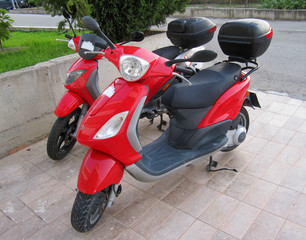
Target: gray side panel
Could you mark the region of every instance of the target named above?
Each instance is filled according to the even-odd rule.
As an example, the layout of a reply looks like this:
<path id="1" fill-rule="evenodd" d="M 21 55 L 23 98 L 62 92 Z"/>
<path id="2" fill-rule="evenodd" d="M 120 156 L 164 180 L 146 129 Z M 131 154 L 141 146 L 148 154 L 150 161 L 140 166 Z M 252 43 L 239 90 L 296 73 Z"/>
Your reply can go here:
<path id="1" fill-rule="evenodd" d="M 93 70 L 86 84 L 86 87 L 89 92 L 93 98 L 95 101 L 101 93 L 98 82 L 99 80 L 98 72 L 98 68 L 97 68 Z"/>
<path id="2" fill-rule="evenodd" d="M 146 99 L 146 96 L 144 96 L 139 102 L 137 107 L 132 117 L 127 130 L 127 137 L 131 145 L 134 149 L 136 152 L 140 152 L 142 149 L 137 133 L 137 124 L 143 107 Z"/>

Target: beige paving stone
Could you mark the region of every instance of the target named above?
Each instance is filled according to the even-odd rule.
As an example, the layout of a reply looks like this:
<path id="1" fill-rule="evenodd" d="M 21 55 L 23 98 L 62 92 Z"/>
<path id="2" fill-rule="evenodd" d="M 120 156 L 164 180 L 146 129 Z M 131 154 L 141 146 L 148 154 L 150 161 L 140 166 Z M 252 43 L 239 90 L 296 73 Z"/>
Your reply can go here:
<path id="1" fill-rule="evenodd" d="M 86 239 L 91 240 L 97 240 L 101 239 L 106 240 L 112 240 L 119 236 L 121 233 L 127 229 L 123 224 L 116 220 L 112 218 L 107 222 L 103 224 L 93 233 L 87 238 L 86 236 Z"/>
<path id="2" fill-rule="evenodd" d="M 164 222 L 148 239 L 153 240 L 161 240 L 159 239 L 167 240 L 178 239 L 191 225 L 195 220 L 194 218 L 178 210 L 176 212 L 167 218 Z"/>
<path id="3" fill-rule="evenodd" d="M 13 228 L 16 224 L 11 220 L 3 213 L 2 212 L 1 210 L 0 213 L 0 236 L 1 238 L 1 234 L 2 234 L 7 231 L 11 228 Z"/>
<path id="4" fill-rule="evenodd" d="M 256 121 L 266 124 L 268 124 L 273 118 L 274 117 L 276 116 L 276 113 L 271 112 L 267 111 L 261 111 L 259 115 L 257 116 Z M 252 120 L 252 121 L 256 119 L 251 118 Z M 257 110 L 256 112 L 258 112 Z"/>
<path id="5" fill-rule="evenodd" d="M 262 129 L 264 128 L 266 124 L 256 121 L 252 121 L 249 128 L 247 135 L 249 138 L 249 136 L 253 136 L 255 137 L 261 130 Z"/>
<path id="6" fill-rule="evenodd" d="M 279 216 L 283 218 L 286 218 L 294 205 L 298 197 L 299 193 L 290 189 L 282 187 L 278 187 L 276 191 L 275 191 L 267 205 L 266 205 L 264 209 L 269 212 Z"/>
<path id="7" fill-rule="evenodd" d="M 286 146 L 283 144 L 270 141 L 260 152 L 261 155 L 266 156 L 273 159 L 277 157 L 283 149 Z"/>
<path id="8" fill-rule="evenodd" d="M 0 239 L 2 240 L 6 240 L 10 239 L 11 240 L 24 239 L 28 237 L 41 229 L 46 226 L 46 223 L 45 223 L 40 219 L 36 216 L 31 217 L 28 221 L 20 223 L 11 228 L 7 231 L 4 234 L 0 235 Z"/>
<path id="9" fill-rule="evenodd" d="M 287 144 L 290 146 L 298 148 L 305 150 L 306 148 L 306 134 L 301 132 L 297 132 L 292 138 L 290 142 Z"/>
<path id="10" fill-rule="evenodd" d="M 253 159 L 256 155 L 252 153 L 246 152 L 242 150 L 240 151 L 234 150 L 235 154 L 234 155 L 225 165 L 227 167 L 236 169 L 239 172 L 243 170 L 248 164 L 249 162 L 253 160 Z"/>
<path id="11" fill-rule="evenodd" d="M 289 220 L 296 223 L 301 225 L 305 227 L 306 227 L 306 194 L 301 194 L 298 199 L 293 208 L 289 216 L 288 217 Z"/>
<path id="12" fill-rule="evenodd" d="M 134 202 L 140 197 L 138 196 L 144 192 L 133 186 L 130 186 L 130 187 L 122 191 L 122 193 L 115 199 L 115 203 L 114 204 L 111 208 L 108 208 L 104 211 L 106 212 L 112 216 L 115 216 L 119 212 Z"/>
<path id="13" fill-rule="evenodd" d="M 24 158 L 34 164 L 37 164 L 44 161 L 49 160 L 49 158 L 46 152 L 46 145 L 42 144 L 43 145 L 32 145 L 25 149 L 18 152 L 16 153 L 20 156 Z"/>
<path id="14" fill-rule="evenodd" d="M 125 224 L 125 226 L 129 226 L 133 224 L 136 221 L 151 208 L 158 202 L 158 200 L 150 195 L 146 193 L 142 192 L 135 201 L 121 211 L 117 214 L 115 216 L 116 219 Z"/>
<path id="15" fill-rule="evenodd" d="M 15 154 L 11 155 L 0 160 L 0 184 L 3 189 L 4 187 L 8 177 L 17 171 L 25 167 L 30 165 L 30 163 L 23 158 L 17 155 L 18 154 Z"/>
<path id="16" fill-rule="evenodd" d="M 33 201 L 39 198 L 47 193 L 57 185 L 61 183 L 57 180 L 53 178 L 51 178 L 44 182 L 43 182 L 39 185 L 30 189 L 19 196 L 19 199 L 26 204 L 28 204 Z"/>
<path id="17" fill-rule="evenodd" d="M 53 186 L 55 187 L 49 190 L 51 191 L 47 193 L 39 198 L 28 204 L 28 205 L 36 214 L 40 215 L 45 213 L 47 208 L 55 203 L 60 201 L 68 195 L 75 192 L 63 184 L 61 183 L 55 186 Z"/>
<path id="18" fill-rule="evenodd" d="M 231 182 L 237 175 L 235 172 L 231 171 L 224 171 L 220 172 L 211 177 L 207 183 L 204 185 L 214 190 L 219 192 L 223 192 Z"/>
<path id="19" fill-rule="evenodd" d="M 130 229 L 128 229 L 124 230 L 117 238 L 114 239 L 117 240 L 144 240 L 146 239 L 142 236 L 138 234 Z"/>
<path id="20" fill-rule="evenodd" d="M 71 211 L 74 201 L 76 193 L 74 192 L 60 199 L 56 202 L 51 205 L 47 206 L 43 209 L 38 209 L 41 210 L 37 212 L 37 215 L 47 223 L 49 223 L 51 222 L 66 212 L 71 212 Z"/>
<path id="21" fill-rule="evenodd" d="M 221 193 L 216 199 L 200 216 L 199 219 L 204 222 L 208 223 L 210 225 L 216 227 L 214 228 L 219 228 L 227 217 L 231 214 L 236 207 L 238 205 L 239 201 L 226 195 L 222 194 Z"/>
<path id="22" fill-rule="evenodd" d="M 185 179 L 185 178 L 180 175 L 176 174 L 170 176 L 160 180 L 156 182 L 151 183 L 141 183 L 138 181 L 136 181 L 133 185 L 140 188 L 154 197 L 161 200 L 162 199 L 172 191 L 181 183 L 186 180 Z M 145 188 L 147 189 L 140 187 L 140 185 L 144 186 L 144 184 L 148 187 Z"/>
<path id="23" fill-rule="evenodd" d="M 306 107 L 304 107 L 300 106 L 294 113 L 293 116 L 300 117 L 298 118 L 306 119 Z M 292 100 L 294 100 L 293 98 Z"/>
<path id="24" fill-rule="evenodd" d="M 227 195 L 239 200 L 242 200 L 243 198 L 249 190 L 254 182 L 255 182 L 255 177 L 243 173 L 239 173 L 237 176 L 231 183 L 224 192 Z"/>
<path id="25" fill-rule="evenodd" d="M 286 221 L 286 222 L 280 231 L 275 239 L 278 240 L 286 240 L 290 239 L 299 240 L 305 240 L 306 232 L 306 228 L 300 225 L 293 223 L 289 221 Z"/>
<path id="26" fill-rule="evenodd" d="M 274 239 L 282 226 L 285 220 L 279 217 L 269 213 L 262 211 L 255 221 L 251 226 L 248 231 L 243 238 L 243 239 L 248 240 L 255 240 L 262 239 L 260 240 L 267 239 Z"/>
<path id="27" fill-rule="evenodd" d="M 2 180 L 0 180 L 1 184 L 3 187 L 8 189 L 12 187 L 21 183 L 23 183 L 29 180 L 33 177 L 42 173 L 42 172 L 39 168 L 35 166 L 31 163 L 27 161 L 25 161 L 24 163 L 23 161 L 22 167 L 17 170 L 18 171 L 13 172 L 8 175 Z"/>
<path id="28" fill-rule="evenodd" d="M 268 124 L 266 125 L 260 130 L 256 136 L 257 137 L 270 141 L 271 140 L 274 138 L 280 129 L 281 128 L 273 125 Z"/>
<path id="29" fill-rule="evenodd" d="M 236 240 L 239 239 L 232 236 L 221 231 L 217 231 L 216 233 L 211 240 Z"/>
<path id="30" fill-rule="evenodd" d="M 156 231 L 155 230 L 159 228 L 168 217 L 176 211 L 177 210 L 173 207 L 161 201 L 155 205 L 147 212 L 138 219 L 131 227 L 134 231 L 147 238 L 152 234 Z"/>
<path id="31" fill-rule="evenodd" d="M 215 228 L 204 223 L 198 220 L 196 220 L 190 227 L 180 238 L 180 240 L 191 240 L 189 239 L 198 240 L 202 240 L 209 239 L 215 234 L 216 230 Z"/>
<path id="32" fill-rule="evenodd" d="M 258 154 L 268 143 L 268 141 L 257 137 L 253 138 L 253 139 L 249 141 L 249 143 L 242 148 L 243 150 L 251 153 Z"/>
<path id="33" fill-rule="evenodd" d="M 279 127 L 283 127 L 286 123 L 290 117 L 290 116 L 285 115 L 281 114 L 277 114 L 269 123 L 269 124 Z"/>
<path id="34" fill-rule="evenodd" d="M 254 183 L 252 187 L 245 197 L 244 197 L 243 201 L 249 204 L 258 208 L 263 209 L 277 188 L 277 185 L 260 179 L 258 179 L 256 183 Z"/>
<path id="35" fill-rule="evenodd" d="M 299 149 L 295 147 L 290 146 L 286 145 L 281 152 L 277 157 L 276 160 L 287 164 L 294 165 L 302 156 L 303 158 L 303 152 Z"/>
<path id="36" fill-rule="evenodd" d="M 257 217 L 260 212 L 260 210 L 245 203 L 241 202 L 233 212 L 225 221 L 221 227 L 220 230 L 221 230 L 237 238 L 241 239 L 248 230 L 249 228 Z"/>
<path id="37" fill-rule="evenodd" d="M 275 135 L 272 139 L 273 142 L 284 144 L 286 145 L 291 139 L 295 133 L 295 131 L 287 129 L 280 129 Z"/>
<path id="38" fill-rule="evenodd" d="M 306 177 L 305 170 L 301 168 L 295 167 L 294 167 L 290 169 L 288 173 L 283 180 L 280 185 L 294 190 L 300 192 L 302 191 L 306 183 Z"/>
<path id="39" fill-rule="evenodd" d="M 288 129 L 296 131 L 299 131 L 301 127 L 304 122 L 305 118 L 301 118 L 296 116 L 291 116 L 286 122 L 283 127 L 284 129 Z"/>
<path id="40" fill-rule="evenodd" d="M 276 184 L 280 184 L 288 172 L 290 170 L 291 166 L 281 162 L 275 161 L 265 170 L 265 171 L 261 177 L 263 179 L 271 182 Z"/>
<path id="41" fill-rule="evenodd" d="M 265 156 L 259 154 L 254 157 L 244 169 L 242 169 L 243 172 L 256 177 L 260 177 L 263 174 L 273 161 L 273 158 L 272 158 Z"/>
<path id="42" fill-rule="evenodd" d="M 4 190 L 5 194 L 0 194 L 0 203 L 9 200 L 9 198 L 19 196 L 31 189 L 36 187 L 40 185 L 42 183 L 50 179 L 52 177 L 48 175 L 49 174 L 43 172 L 29 179 L 28 181 L 22 182 L 20 184 L 16 184 L 8 189 Z"/>
<path id="43" fill-rule="evenodd" d="M 37 232 L 33 234 L 29 237 L 28 236 L 27 240 L 42 240 L 40 239 L 49 240 L 53 240 L 59 235 L 57 234 L 48 226 L 47 226 L 43 228 Z"/>
<path id="44" fill-rule="evenodd" d="M 191 195 L 197 191 L 202 185 L 186 180 L 184 180 L 164 198 L 161 200 L 168 204 L 175 207 L 179 207 L 180 206 L 191 197 Z"/>
<path id="45" fill-rule="evenodd" d="M 213 200 L 220 194 L 216 191 L 206 187 L 202 187 L 202 188 L 181 205 L 179 208 L 183 211 L 194 217 L 198 218 L 203 212 L 213 201 Z"/>

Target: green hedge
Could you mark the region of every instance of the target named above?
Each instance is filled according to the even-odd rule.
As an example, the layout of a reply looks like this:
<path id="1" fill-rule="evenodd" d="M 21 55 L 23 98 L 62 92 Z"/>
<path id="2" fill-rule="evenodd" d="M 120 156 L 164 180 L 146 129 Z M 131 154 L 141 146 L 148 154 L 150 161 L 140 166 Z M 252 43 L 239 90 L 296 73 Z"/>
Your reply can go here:
<path id="1" fill-rule="evenodd" d="M 263 2 L 262 3 L 264 8 L 281 9 L 305 9 L 306 7 L 306 1 L 304 0 L 263 0 Z"/>

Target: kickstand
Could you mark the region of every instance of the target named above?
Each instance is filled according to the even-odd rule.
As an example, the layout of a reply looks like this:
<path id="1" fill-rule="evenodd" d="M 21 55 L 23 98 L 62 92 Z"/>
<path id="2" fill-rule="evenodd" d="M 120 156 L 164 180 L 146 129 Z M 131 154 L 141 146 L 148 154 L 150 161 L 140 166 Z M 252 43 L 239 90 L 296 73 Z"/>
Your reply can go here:
<path id="1" fill-rule="evenodd" d="M 163 120 L 163 114 L 158 115 L 160 116 L 160 123 L 157 127 L 159 130 L 164 131 L 166 131 L 162 129 L 162 126 L 166 126 L 167 124 L 167 122 Z"/>
<path id="2" fill-rule="evenodd" d="M 208 171 L 215 172 L 219 171 L 226 170 L 237 172 L 239 172 L 235 169 L 231 168 L 223 168 L 215 169 L 211 169 L 212 167 L 216 168 L 218 164 L 218 162 L 217 161 L 213 161 L 213 159 L 211 155 L 210 158 L 209 163 L 206 167 L 207 172 Z"/>

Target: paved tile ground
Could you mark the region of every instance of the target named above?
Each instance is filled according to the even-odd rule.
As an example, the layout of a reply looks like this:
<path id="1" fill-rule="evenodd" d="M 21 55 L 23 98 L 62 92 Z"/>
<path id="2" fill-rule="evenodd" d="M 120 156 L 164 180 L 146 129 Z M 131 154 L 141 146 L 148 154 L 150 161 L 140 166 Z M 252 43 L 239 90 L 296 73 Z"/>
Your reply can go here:
<path id="1" fill-rule="evenodd" d="M 251 124 L 246 141 L 234 151 L 227 153 L 218 153 L 213 156 L 219 162 L 219 166 L 235 167 L 240 172 L 226 172 L 208 173 L 205 169 L 209 159 L 205 159 L 194 166 L 189 167 L 179 173 L 155 183 L 140 183 L 126 173 L 122 181 L 123 191 L 112 208 L 107 209 L 103 217 L 95 228 L 87 233 L 78 233 L 70 226 L 70 212 L 76 193 L 75 191 L 79 168 L 87 148 L 80 145 L 76 146 L 66 159 L 56 162 L 46 156 L 46 140 L 41 141 L 14 154 L 0 160 L 0 239 L 134 239 L 211 239 L 215 240 L 232 239 L 249 239 L 306 240 L 306 102 L 286 97 L 258 92 L 258 96 L 262 106 L 261 110 L 248 109 L 251 117 Z M 142 143 L 146 144 L 160 135 L 155 125 L 149 126 L 147 121 L 142 121 L 139 128 Z"/>

